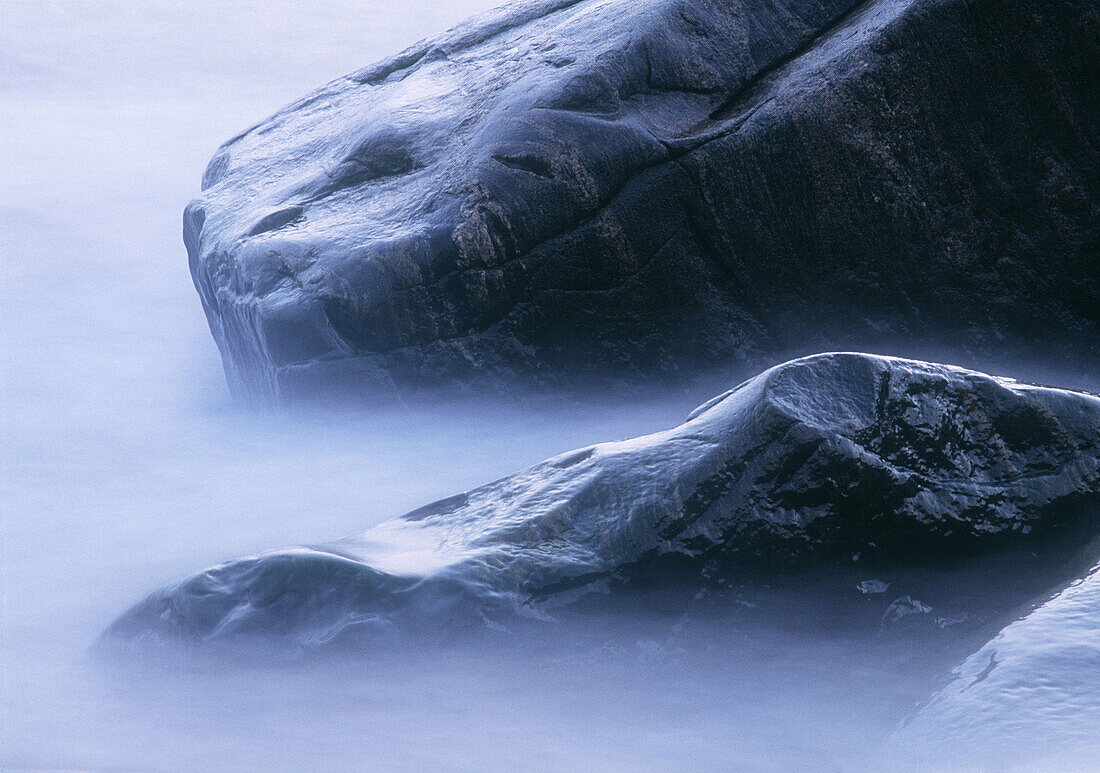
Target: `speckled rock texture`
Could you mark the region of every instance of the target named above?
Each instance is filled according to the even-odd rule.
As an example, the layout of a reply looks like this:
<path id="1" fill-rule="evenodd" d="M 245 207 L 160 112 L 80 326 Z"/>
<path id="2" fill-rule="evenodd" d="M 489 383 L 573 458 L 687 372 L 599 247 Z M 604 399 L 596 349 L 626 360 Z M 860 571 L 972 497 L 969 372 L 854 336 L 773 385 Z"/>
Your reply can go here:
<path id="1" fill-rule="evenodd" d="M 879 565 L 992 547 L 1009 539 L 1033 539 L 1060 521 L 1069 507 L 1100 498 L 1100 398 L 1003 380 L 947 366 L 857 354 L 825 354 L 780 365 L 701 406 L 679 427 L 647 436 L 575 450 L 476 489 L 440 501 L 336 543 L 282 550 L 223 564 L 154 594 L 114 623 L 112 635 L 210 641 L 251 634 L 275 635 L 307 648 L 347 635 L 396 632 L 430 635 L 457 625 L 540 615 L 591 590 L 693 575 L 697 582 L 746 570 L 768 572 L 818 563 L 845 562 L 856 552 Z"/>
<path id="2" fill-rule="evenodd" d="M 384 401 L 438 386 L 470 385 L 479 392 L 507 391 L 512 384 L 555 386 L 604 377 L 634 383 L 679 378 L 704 366 L 741 367 L 746 373 L 798 354 L 839 348 L 919 354 L 941 345 L 987 357 L 1033 353 L 1078 367 L 1100 355 L 1100 8 L 1084 0 L 723 0 L 537 0 L 512 4 L 317 90 L 228 142 L 214 156 L 184 220 L 191 269 L 235 394 L 262 401 L 351 396 Z"/>

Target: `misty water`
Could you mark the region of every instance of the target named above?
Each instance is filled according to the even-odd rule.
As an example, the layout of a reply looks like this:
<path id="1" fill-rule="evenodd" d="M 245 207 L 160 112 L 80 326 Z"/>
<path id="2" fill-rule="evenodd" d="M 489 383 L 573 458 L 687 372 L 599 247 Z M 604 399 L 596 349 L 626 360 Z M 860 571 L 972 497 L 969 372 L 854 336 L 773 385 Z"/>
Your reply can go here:
<path id="1" fill-rule="evenodd" d="M 869 577 L 859 566 L 711 594 L 681 588 L 645 593 L 616 605 L 585 604 L 555 626 L 446 647 L 312 657 L 179 658 L 169 663 L 94 659 L 88 653 L 111 620 L 153 589 L 222 560 L 275 547 L 334 539 L 577 446 L 672 427 L 718 388 L 715 384 L 658 396 L 601 395 L 515 404 L 493 399 L 342 413 L 248 411 L 233 405 L 190 278 L 180 236 L 180 216 L 217 144 L 311 89 L 492 5 L 491 0 L 299 3 L 131 2 L 6 2 L 0 5 L 0 147 L 5 194 L 0 203 L 3 491 L 2 498 L 0 765 L 6 770 L 564 770 L 855 769 L 945 763 L 933 750 L 894 746 L 892 730 L 947 680 L 948 671 L 1010 620 L 1081 572 L 1080 546 L 1051 546 L 1056 563 L 1028 552 L 964 566 L 893 574 L 887 596 L 860 594 L 855 585 Z M 883 608 L 901 593 L 933 603 L 944 625 L 884 627 Z M 981 623 L 952 634 L 952 609 L 985 609 Z"/>

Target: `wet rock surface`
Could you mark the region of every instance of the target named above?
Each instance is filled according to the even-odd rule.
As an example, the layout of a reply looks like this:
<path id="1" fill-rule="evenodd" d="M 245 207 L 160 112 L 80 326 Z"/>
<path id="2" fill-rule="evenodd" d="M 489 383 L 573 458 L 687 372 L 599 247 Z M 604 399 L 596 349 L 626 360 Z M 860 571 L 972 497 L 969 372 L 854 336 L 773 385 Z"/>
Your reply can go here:
<path id="1" fill-rule="evenodd" d="M 886 569 L 973 555 L 993 548 L 1036 544 L 1054 532 L 1092 534 L 1100 488 L 1100 399 L 1084 394 L 1032 386 L 943 365 L 857 354 L 825 354 L 780 365 L 699 407 L 681 426 L 655 434 L 571 451 L 485 486 L 444 499 L 335 543 L 281 550 L 222 564 L 150 596 L 114 623 L 111 637 L 211 642 L 258 634 L 311 648 L 349 637 L 399 635 L 430 637 L 457 628 L 507 625 L 509 620 L 542 620 L 579 599 L 624 588 L 684 585 L 718 588 L 737 578 L 783 575 L 783 571 L 846 566 L 842 596 L 871 610 L 876 624 L 964 619 L 934 587 L 906 582 Z M 871 570 L 891 584 L 892 595 L 869 595 L 859 586 Z M 1093 518 L 1069 519 L 1082 506 Z"/>
<path id="2" fill-rule="evenodd" d="M 906 748 L 944 751 L 981 758 L 987 763 L 1013 768 L 1030 765 L 1075 768 L 1100 753 L 1100 740 L 1095 731 L 1100 708 L 1100 576 L 1095 565 L 1092 570 L 1011 624 L 953 670 L 949 684 L 926 704 L 897 735 Z M 1071 759 L 1052 764 L 1071 749 Z"/>
<path id="3" fill-rule="evenodd" d="M 993 357 L 1039 352 L 1073 368 L 1100 355 L 1100 214 L 1097 203 L 1100 180 L 1100 16 L 1094 3 L 1033 0 L 1008 5 L 990 0 L 770 0 L 766 3 L 695 0 L 534 0 L 489 13 L 388 60 L 332 82 L 229 141 L 216 154 L 184 219 L 191 270 L 235 393 L 263 400 L 352 395 L 381 401 L 439 385 L 557 385 L 606 376 L 629 381 L 679 377 L 698 366 L 741 364 L 747 373 L 791 356 L 830 349 L 887 350 L 918 355 L 940 346 Z"/>

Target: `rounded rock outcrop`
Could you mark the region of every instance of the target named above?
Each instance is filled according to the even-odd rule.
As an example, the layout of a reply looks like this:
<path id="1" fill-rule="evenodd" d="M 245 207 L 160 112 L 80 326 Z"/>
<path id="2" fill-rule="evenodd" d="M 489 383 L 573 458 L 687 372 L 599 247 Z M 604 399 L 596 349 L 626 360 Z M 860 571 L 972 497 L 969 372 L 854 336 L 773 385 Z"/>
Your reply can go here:
<path id="1" fill-rule="evenodd" d="M 451 628 L 518 616 L 537 616 L 586 590 L 639 581 L 658 583 L 666 571 L 703 578 L 848 560 L 854 552 L 880 564 L 989 548 L 1007 540 L 1033 538 L 1059 523 L 1074 506 L 1100 499 L 1100 399 L 1089 395 L 1022 384 L 944 365 L 857 354 L 825 354 L 793 361 L 767 371 L 697 409 L 683 425 L 655 434 L 571 451 L 492 483 L 445 499 L 331 544 L 281 550 L 220 565 L 154 594 L 116 621 L 112 635 L 211 641 L 242 635 L 271 635 L 306 646 L 328 642 L 345 633 L 397 633 L 429 637 Z"/>
<path id="2" fill-rule="evenodd" d="M 482 391 L 507 391 L 511 384 L 555 386 L 595 379 L 679 378 L 703 366 L 758 368 L 797 355 L 836 348 L 911 353 L 950 351 L 985 360 L 1036 355 L 1069 369 L 1097 361 L 1100 336 L 1100 135 L 1100 17 L 1095 5 L 1074 0 L 867 0 L 770 0 L 766 3 L 698 0 L 527 0 L 486 15 L 318 90 L 226 143 L 215 156 L 184 219 L 191 270 L 234 392 L 241 398 L 280 402 L 331 395 L 384 401 L 432 387 L 474 384 Z"/>

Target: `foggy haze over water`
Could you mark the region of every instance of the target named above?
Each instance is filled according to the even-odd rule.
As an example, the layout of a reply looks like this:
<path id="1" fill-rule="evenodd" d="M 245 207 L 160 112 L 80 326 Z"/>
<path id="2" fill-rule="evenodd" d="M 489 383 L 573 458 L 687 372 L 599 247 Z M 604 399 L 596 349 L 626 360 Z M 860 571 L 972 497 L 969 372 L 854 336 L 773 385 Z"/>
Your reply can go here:
<path id="1" fill-rule="evenodd" d="M 274 547 L 333 539 L 575 447 L 673 426 L 708 392 L 644 402 L 606 399 L 547 404 L 420 407 L 348 414 L 252 413 L 232 406 L 180 241 L 180 216 L 218 144 L 310 90 L 495 4 L 490 0 L 371 2 L 127 2 L 4 2 L 0 6 L 0 169 L 7 188 L 0 204 L 0 332 L 3 460 L 0 535 L 0 767 L 6 770 L 509 769 L 855 769 L 981 639 L 924 652 L 917 640 L 860 645 L 842 628 L 819 638 L 797 630 L 789 639 L 764 627 L 736 635 L 702 612 L 693 644 L 672 643 L 682 619 L 655 600 L 645 616 L 579 622 L 576 647 L 537 642 L 304 663 L 196 664 L 166 671 L 137 664 L 105 670 L 85 654 L 113 618 L 151 590 L 213 563 Z M 788 600 L 783 620 L 827 621 L 830 602 Z"/>

